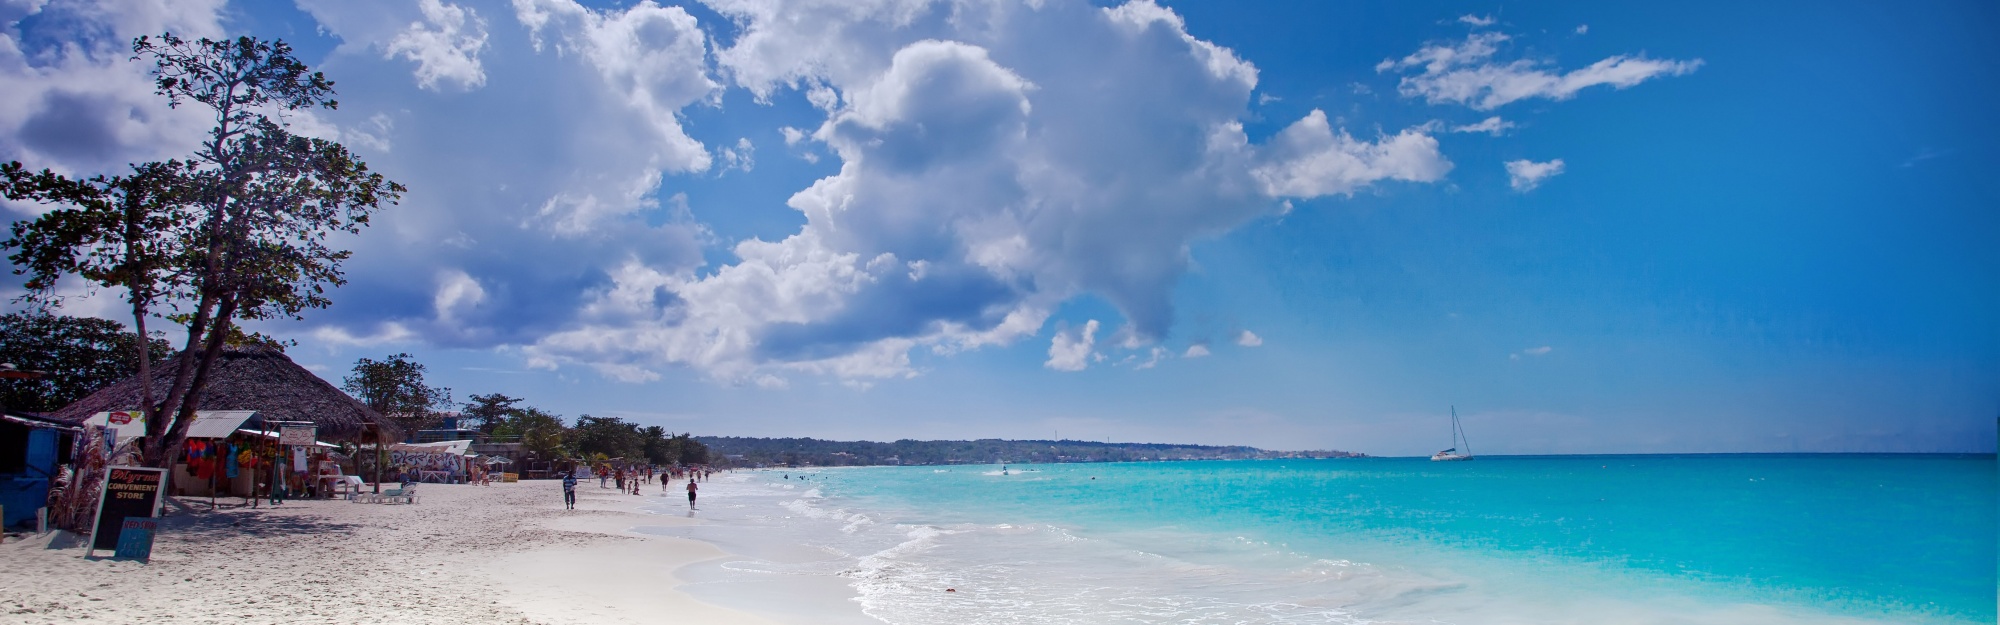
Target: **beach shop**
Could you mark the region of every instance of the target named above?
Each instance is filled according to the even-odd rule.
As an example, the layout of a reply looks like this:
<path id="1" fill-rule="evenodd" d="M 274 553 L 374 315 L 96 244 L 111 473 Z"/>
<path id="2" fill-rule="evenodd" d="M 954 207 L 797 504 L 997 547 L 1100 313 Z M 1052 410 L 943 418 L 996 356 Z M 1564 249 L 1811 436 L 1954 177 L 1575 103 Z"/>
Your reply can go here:
<path id="1" fill-rule="evenodd" d="M 181 496 L 215 497 L 222 496 L 253 498 L 268 494 L 272 479 L 270 466 L 286 464 L 319 466 L 338 446 L 317 439 L 310 445 L 280 445 L 279 424 L 265 420 L 258 411 L 240 410 L 197 411 L 193 424 L 188 427 L 176 462 L 169 476 L 168 492 Z M 121 444 L 144 434 L 144 414 L 136 411 L 99 412 L 82 422 L 83 427 L 102 426 L 113 432 L 117 443 Z M 336 468 L 331 473 L 343 473 Z"/>
<path id="2" fill-rule="evenodd" d="M 267 492 L 271 463 L 285 462 L 282 474 L 296 492 L 318 488 L 319 474 L 330 468 L 321 463 L 332 461 L 340 468 L 342 457 L 334 451 L 339 444 L 366 445 L 400 440 L 402 435 L 377 412 L 291 360 L 279 349 L 263 346 L 225 347 L 213 366 L 197 412 L 173 474 L 175 493 L 241 495 Z M 141 402 L 142 381 L 137 376 L 106 387 L 47 416 L 66 424 L 102 423 L 122 440 L 144 433 L 143 414 L 136 411 Z M 281 423 L 311 425 L 316 436 L 308 445 L 278 445 Z M 163 397 L 172 381 L 172 368 L 159 367 L 151 381 L 154 397 Z M 236 459 L 236 476 L 230 477 L 230 459 Z M 243 472 L 245 463 L 257 469 Z"/>

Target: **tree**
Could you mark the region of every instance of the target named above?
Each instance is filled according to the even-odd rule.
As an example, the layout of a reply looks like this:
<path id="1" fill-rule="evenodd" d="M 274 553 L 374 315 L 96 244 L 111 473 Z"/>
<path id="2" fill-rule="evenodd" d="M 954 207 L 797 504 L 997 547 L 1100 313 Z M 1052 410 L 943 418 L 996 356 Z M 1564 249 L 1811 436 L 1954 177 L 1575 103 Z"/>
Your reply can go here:
<path id="1" fill-rule="evenodd" d="M 364 357 L 357 360 L 350 375 L 344 378 L 344 388 L 348 393 L 382 414 L 408 433 L 433 426 L 438 417 L 437 408 L 451 405 L 450 388 L 427 386 L 424 381 L 425 365 L 414 361 L 409 353 L 397 353 L 379 361 Z"/>
<path id="2" fill-rule="evenodd" d="M 672 438 L 669 445 L 676 455 L 675 461 L 681 464 L 710 464 L 710 454 L 706 445 L 696 440 L 688 433 L 682 433 Z"/>
<path id="3" fill-rule="evenodd" d="M 545 461 L 571 457 L 568 448 L 569 430 L 560 417 L 533 407 L 513 409 L 504 422 L 495 428 L 493 434 L 507 436 L 519 436 L 524 448 Z"/>
<path id="4" fill-rule="evenodd" d="M 709 460 L 709 451 L 706 445 L 694 439 L 691 434 L 683 433 L 676 435 L 666 432 L 657 425 L 643 429 L 645 452 L 649 460 L 661 464 L 707 464 Z"/>
<path id="5" fill-rule="evenodd" d="M 640 430 L 642 438 L 642 453 L 650 463 L 658 465 L 672 464 L 675 460 L 675 456 L 669 446 L 669 435 L 662 426 L 648 426 Z"/>
<path id="6" fill-rule="evenodd" d="M 470 395 L 469 402 L 463 405 L 462 415 L 469 420 L 476 422 L 479 430 L 487 434 L 493 434 L 496 428 L 502 425 L 510 413 L 515 410 L 514 405 L 524 400 L 499 393 L 485 395 Z"/>
<path id="7" fill-rule="evenodd" d="M 169 364 L 174 374 L 163 399 L 142 388 L 147 434 L 142 458 L 150 466 L 166 466 L 191 423 L 214 363 L 233 336 L 238 320 L 301 318 L 304 311 L 329 305 L 325 289 L 345 283 L 340 266 L 351 254 L 327 245 L 332 233 L 358 233 L 382 203 L 394 204 L 405 188 L 371 171 L 338 143 L 293 135 L 266 113 L 321 107 L 334 109 L 333 83 L 294 58 L 288 45 L 249 38 L 188 41 L 168 34 L 133 41 L 134 60 L 151 60 L 156 89 L 172 108 L 192 102 L 212 110 L 214 123 L 199 148 L 187 160 L 137 165 L 130 176 L 72 179 L 46 170 L 32 175 L 18 162 L 0 166 L 0 195 L 68 207 L 14 226 L 13 237 L 0 246 L 14 251 L 15 273 L 27 275 L 30 298 L 52 299 L 57 279 L 70 274 L 127 293 L 137 337 L 147 337 L 146 321 L 164 307 L 186 314 L 184 348 Z M 150 377 L 150 363 L 140 357 L 140 376 Z"/>
<path id="8" fill-rule="evenodd" d="M 615 417 L 594 417 L 586 414 L 579 416 L 572 430 L 572 446 L 579 453 L 585 455 L 600 453 L 608 457 L 634 460 L 643 456 L 643 438 L 637 425 Z"/>
<path id="9" fill-rule="evenodd" d="M 0 315 L 0 361 L 12 364 L 21 369 L 47 372 L 41 379 L 0 379 L 0 403 L 11 409 L 41 412 L 56 410 L 110 384 L 134 376 L 138 369 L 137 336 L 117 322 L 95 318 L 60 316 L 36 309 Z M 152 359 L 163 359 L 171 354 L 171 345 L 161 337 L 147 340 L 143 351 Z"/>

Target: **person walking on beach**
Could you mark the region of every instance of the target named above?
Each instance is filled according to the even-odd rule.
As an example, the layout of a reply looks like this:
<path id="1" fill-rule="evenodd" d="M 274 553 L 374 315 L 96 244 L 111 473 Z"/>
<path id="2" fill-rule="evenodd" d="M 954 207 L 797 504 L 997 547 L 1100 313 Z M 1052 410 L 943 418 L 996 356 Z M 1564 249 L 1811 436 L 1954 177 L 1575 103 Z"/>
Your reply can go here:
<path id="1" fill-rule="evenodd" d="M 689 505 L 692 511 L 695 507 L 698 487 L 695 481 L 691 479 L 686 487 Z"/>
<path id="2" fill-rule="evenodd" d="M 573 471 L 565 473 L 562 481 L 562 485 L 566 507 L 566 509 L 573 510 L 576 502 L 576 497 L 575 490 L 578 483 Z"/>

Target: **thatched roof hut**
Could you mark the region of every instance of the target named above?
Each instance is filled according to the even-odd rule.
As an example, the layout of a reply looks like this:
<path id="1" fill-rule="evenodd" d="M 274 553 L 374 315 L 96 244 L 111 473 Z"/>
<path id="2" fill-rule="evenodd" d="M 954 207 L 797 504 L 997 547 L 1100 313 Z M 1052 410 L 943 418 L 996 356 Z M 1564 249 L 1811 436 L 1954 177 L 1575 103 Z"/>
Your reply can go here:
<path id="1" fill-rule="evenodd" d="M 296 363 L 278 349 L 261 346 L 227 347 L 213 365 L 198 410 L 255 410 L 266 421 L 301 421 L 317 423 L 319 439 L 333 441 L 374 442 L 381 431 L 390 440 L 400 440 L 400 434 L 382 415 Z M 108 386 L 49 415 L 70 424 L 80 422 L 99 412 L 140 409 L 139 379 L 135 377 Z M 171 357 L 153 366 L 154 400 L 163 399 L 174 374 Z"/>

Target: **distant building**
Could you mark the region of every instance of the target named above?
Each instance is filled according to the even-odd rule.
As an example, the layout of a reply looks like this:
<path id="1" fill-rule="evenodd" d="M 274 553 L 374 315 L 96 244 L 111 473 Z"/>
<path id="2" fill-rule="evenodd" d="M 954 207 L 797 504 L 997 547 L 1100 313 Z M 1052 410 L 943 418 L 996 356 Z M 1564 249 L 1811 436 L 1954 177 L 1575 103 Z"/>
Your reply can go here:
<path id="1" fill-rule="evenodd" d="M 445 413 L 439 428 L 417 430 L 405 442 L 417 444 L 466 440 L 483 441 L 484 437 L 482 433 L 475 429 L 463 427 L 458 412 Z"/>

